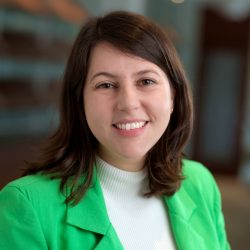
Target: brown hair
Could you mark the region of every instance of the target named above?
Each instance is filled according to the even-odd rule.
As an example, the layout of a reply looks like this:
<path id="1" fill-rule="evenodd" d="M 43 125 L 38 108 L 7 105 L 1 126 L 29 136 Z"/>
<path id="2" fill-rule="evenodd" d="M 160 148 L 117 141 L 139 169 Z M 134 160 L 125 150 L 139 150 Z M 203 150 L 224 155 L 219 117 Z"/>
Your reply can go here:
<path id="1" fill-rule="evenodd" d="M 67 64 L 64 77 L 61 104 L 61 113 L 59 126 L 54 135 L 50 137 L 46 148 L 43 152 L 43 160 L 38 163 L 32 163 L 30 167 L 25 173 L 25 175 L 40 172 L 47 174 L 51 174 L 55 178 L 61 178 L 61 190 L 72 177 L 71 188 L 71 192 L 66 201 L 76 204 L 83 196 L 91 184 L 93 176 L 93 168 L 95 160 L 95 151 L 98 143 L 88 126 L 85 115 L 84 110 L 83 90 L 88 69 L 90 53 L 97 43 L 104 41 L 108 42 L 124 52 L 132 54 L 152 62 L 160 67 L 166 74 L 175 93 L 174 102 L 174 109 L 168 127 L 160 139 L 148 153 L 145 164 L 148 170 L 150 192 L 145 195 L 165 195 L 169 196 L 175 193 L 179 187 L 182 179 L 182 156 L 183 148 L 191 132 L 193 121 L 192 102 L 187 80 L 182 66 L 175 50 L 170 40 L 165 32 L 158 26 L 143 16 L 122 11 L 110 13 L 102 17 L 93 18 L 86 23 L 80 31 L 71 51 Z M 84 174 L 86 180 L 80 184 L 79 180 Z"/>

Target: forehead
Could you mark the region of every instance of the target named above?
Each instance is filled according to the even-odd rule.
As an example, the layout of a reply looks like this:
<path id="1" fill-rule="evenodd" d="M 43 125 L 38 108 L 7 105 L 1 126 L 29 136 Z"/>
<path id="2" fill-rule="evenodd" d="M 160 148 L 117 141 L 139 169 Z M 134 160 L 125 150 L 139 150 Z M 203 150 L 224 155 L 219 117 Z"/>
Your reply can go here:
<path id="1" fill-rule="evenodd" d="M 139 61 L 148 61 L 136 55 L 131 52 L 126 52 L 124 48 L 124 50 L 119 48 L 108 42 L 104 41 L 105 42 L 96 43 L 98 44 L 94 46 L 91 51 L 90 57 L 90 61 L 93 60 L 101 58 L 103 59 L 107 56 L 109 56 L 110 59 L 112 56 L 112 59 L 117 58 L 117 60 L 122 57 L 127 57 L 135 59 Z M 107 59 L 108 61 L 108 58 Z"/>
<path id="2" fill-rule="evenodd" d="M 153 70 L 165 75 L 165 73 L 154 63 L 150 61 L 135 55 L 121 50 L 111 44 L 106 42 L 99 43 L 92 49 L 89 60 L 89 70 L 88 74 L 90 74 L 94 71 L 103 70 L 120 72 L 125 71 L 129 72 L 132 71 L 139 71 L 147 69 Z"/>

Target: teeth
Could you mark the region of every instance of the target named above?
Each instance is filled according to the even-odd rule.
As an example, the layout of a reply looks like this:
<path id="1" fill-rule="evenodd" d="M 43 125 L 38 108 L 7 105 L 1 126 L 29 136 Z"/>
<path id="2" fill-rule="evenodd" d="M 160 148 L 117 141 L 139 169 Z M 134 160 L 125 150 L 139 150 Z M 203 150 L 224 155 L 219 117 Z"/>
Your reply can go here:
<path id="1" fill-rule="evenodd" d="M 120 129 L 124 130 L 128 130 L 137 129 L 142 127 L 147 123 L 145 122 L 132 122 L 134 123 L 130 123 L 116 124 L 115 126 Z"/>

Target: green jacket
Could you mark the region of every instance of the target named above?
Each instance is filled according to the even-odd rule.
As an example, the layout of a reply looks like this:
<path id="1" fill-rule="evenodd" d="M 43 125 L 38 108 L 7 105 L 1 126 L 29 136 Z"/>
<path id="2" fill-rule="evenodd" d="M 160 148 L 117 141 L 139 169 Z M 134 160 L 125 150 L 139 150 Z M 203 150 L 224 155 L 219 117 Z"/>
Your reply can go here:
<path id="1" fill-rule="evenodd" d="M 24 177 L 16 180 L 8 184 L 0 193 L 0 250 L 23 250 L 27 249 L 38 250 L 43 250 L 47 249 L 54 250 L 76 250 L 80 249 L 89 250 L 94 249 L 98 250 L 117 249 L 123 249 L 118 237 L 108 217 L 102 192 L 98 178 L 94 177 L 93 184 L 84 197 L 76 206 L 65 204 L 65 195 L 60 190 L 60 180 L 56 179 L 51 180 L 47 175 L 34 175 Z M 186 178 L 182 183 L 180 190 L 171 197 L 163 197 L 168 213 L 177 248 L 183 250 L 223 250 L 230 249 L 225 233 L 223 216 L 221 210 L 221 203 L 219 191 L 211 174 L 203 167 L 198 163 L 191 161 L 184 160 L 183 169 Z"/>

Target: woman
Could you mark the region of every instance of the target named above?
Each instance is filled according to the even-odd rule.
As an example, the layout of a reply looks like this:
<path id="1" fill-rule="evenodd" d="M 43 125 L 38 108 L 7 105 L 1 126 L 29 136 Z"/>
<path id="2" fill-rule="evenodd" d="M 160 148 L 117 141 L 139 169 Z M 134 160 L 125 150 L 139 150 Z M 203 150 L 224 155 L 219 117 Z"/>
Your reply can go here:
<path id="1" fill-rule="evenodd" d="M 0 193 L 0 249 L 6 249 L 124 249 L 230 249 L 226 238 L 219 191 L 212 176 L 201 164 L 183 159 L 183 148 L 191 133 L 193 116 L 191 97 L 186 77 L 175 50 L 167 36 L 159 27 L 140 15 L 124 12 L 114 12 L 102 17 L 92 19 L 82 28 L 74 44 L 66 68 L 62 95 L 61 120 L 57 132 L 51 137 L 47 147 L 43 154 L 43 161 L 31 165 L 23 177 L 7 185 Z"/>

